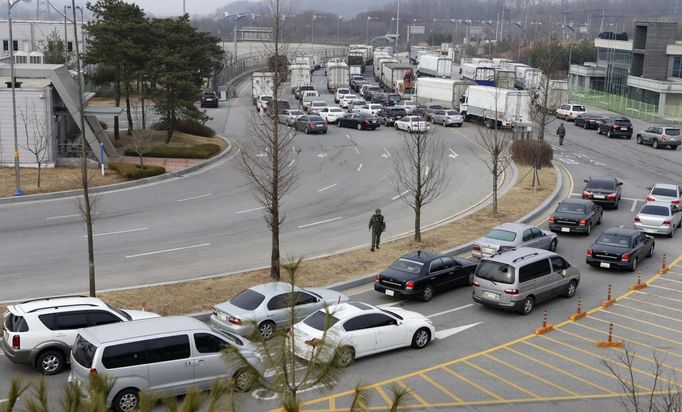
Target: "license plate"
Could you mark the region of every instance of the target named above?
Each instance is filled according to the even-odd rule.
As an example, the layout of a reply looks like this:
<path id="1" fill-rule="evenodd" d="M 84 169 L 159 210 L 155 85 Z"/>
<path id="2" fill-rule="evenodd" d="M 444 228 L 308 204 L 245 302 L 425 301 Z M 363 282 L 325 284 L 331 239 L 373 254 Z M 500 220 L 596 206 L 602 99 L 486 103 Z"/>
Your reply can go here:
<path id="1" fill-rule="evenodd" d="M 481 249 L 484 254 L 488 254 L 491 255 L 495 253 L 495 250 L 492 248 L 487 248 L 485 247 Z"/>
<path id="2" fill-rule="evenodd" d="M 570 232 L 570 228 L 566 227 L 562 227 L 561 230 L 563 232 Z"/>
<path id="3" fill-rule="evenodd" d="M 644 228 L 643 231 L 643 232 L 648 233 L 656 234 L 656 230 Z"/>
<path id="4" fill-rule="evenodd" d="M 323 127 L 323 125 L 317 125 L 314 127 L 319 128 Z"/>
<path id="5" fill-rule="evenodd" d="M 225 321 L 227 320 L 227 316 L 224 314 L 220 314 L 219 312 L 218 317 L 221 321 Z"/>
<path id="6" fill-rule="evenodd" d="M 394 296 L 395 294 L 393 290 L 386 289 L 385 292 L 386 295 L 390 296 Z"/>
<path id="7" fill-rule="evenodd" d="M 484 291 L 482 295 L 485 298 L 496 300 L 499 300 L 499 294 L 487 291 Z"/>
<path id="8" fill-rule="evenodd" d="M 605 195 L 595 195 L 597 194 L 593 195 L 593 198 L 596 199 L 605 199 Z"/>
<path id="9" fill-rule="evenodd" d="M 606 269 L 610 268 L 610 263 L 607 263 L 601 262 L 600 265 L 601 268 L 608 268 Z"/>

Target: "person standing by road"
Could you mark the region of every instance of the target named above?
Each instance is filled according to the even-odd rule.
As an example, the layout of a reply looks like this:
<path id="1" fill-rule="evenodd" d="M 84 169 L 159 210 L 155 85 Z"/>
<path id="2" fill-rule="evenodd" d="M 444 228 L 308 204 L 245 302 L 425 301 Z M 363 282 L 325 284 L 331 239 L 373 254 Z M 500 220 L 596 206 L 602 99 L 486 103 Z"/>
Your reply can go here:
<path id="1" fill-rule="evenodd" d="M 563 123 L 561 123 L 559 127 L 556 132 L 556 133 L 559 137 L 559 141 L 560 145 L 563 145 L 564 138 L 566 133 Z"/>
<path id="2" fill-rule="evenodd" d="M 371 217 L 369 223 L 369 229 L 372 235 L 371 240 L 371 251 L 374 251 L 375 249 L 379 249 L 381 233 L 385 231 L 386 227 L 382 213 L 381 215 L 381 210 L 377 208 L 374 213 Z"/>

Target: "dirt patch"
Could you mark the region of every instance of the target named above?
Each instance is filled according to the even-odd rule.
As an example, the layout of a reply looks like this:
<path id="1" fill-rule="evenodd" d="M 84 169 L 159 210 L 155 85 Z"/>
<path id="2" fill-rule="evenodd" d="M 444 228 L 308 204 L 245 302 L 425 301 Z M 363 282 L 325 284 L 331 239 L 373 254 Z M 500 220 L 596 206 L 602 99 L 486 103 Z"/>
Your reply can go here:
<path id="1" fill-rule="evenodd" d="M 528 167 L 519 167 L 519 179 L 515 186 L 500 199 L 499 216 L 492 216 L 490 206 L 464 218 L 422 233 L 423 242 L 417 244 L 409 237 L 384 243 L 381 249 L 371 253 L 366 247 L 337 255 L 304 262 L 298 276 L 298 284 L 302 286 L 321 286 L 381 270 L 402 254 L 418 249 L 446 250 L 475 239 L 497 224 L 518 219 L 541 204 L 553 192 L 557 176 L 552 168 L 541 169 L 540 176 L 543 186 L 539 188 L 531 188 L 532 177 Z M 117 306 L 130 308 L 141 307 L 144 300 L 147 309 L 164 315 L 190 313 L 208 310 L 212 304 L 227 300 L 248 286 L 269 281 L 269 270 L 260 270 L 211 279 L 185 282 L 171 285 L 141 288 L 98 294 L 103 299 Z"/>
<path id="2" fill-rule="evenodd" d="M 203 137 L 176 131 L 173 135 L 171 142 L 167 144 L 165 143 L 166 135 L 166 131 L 154 131 L 151 137 L 151 144 L 157 146 L 180 147 L 189 147 L 209 143 L 219 145 L 222 151 L 228 147 L 228 143 L 223 139 L 219 137 Z M 112 130 L 107 130 L 107 134 L 121 156 L 126 149 L 131 147 L 131 138 L 124 129 L 120 133 L 120 138 L 116 141 Z"/>
<path id="3" fill-rule="evenodd" d="M 41 169 L 41 187 L 37 188 L 37 169 L 31 168 L 22 168 L 20 172 L 21 182 L 21 187 L 26 194 L 36 194 L 78 189 L 82 188 L 80 168 L 76 167 L 55 167 L 57 168 Z M 104 177 L 99 170 L 89 169 L 90 187 L 119 183 L 127 180 L 119 176 L 117 172 L 105 169 Z M 15 187 L 15 169 L 10 167 L 0 168 L 0 197 L 9 197 L 14 195 Z"/>

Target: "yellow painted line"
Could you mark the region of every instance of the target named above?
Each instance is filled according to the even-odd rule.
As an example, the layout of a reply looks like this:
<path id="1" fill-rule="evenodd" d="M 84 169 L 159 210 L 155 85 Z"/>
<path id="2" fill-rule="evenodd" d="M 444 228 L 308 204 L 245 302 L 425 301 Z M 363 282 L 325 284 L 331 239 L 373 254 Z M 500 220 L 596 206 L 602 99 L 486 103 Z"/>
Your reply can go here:
<path id="1" fill-rule="evenodd" d="M 656 323 L 643 320 L 633 317 L 624 315 L 605 309 L 603 312 L 616 316 L 620 317 L 637 322 L 638 322 L 662 329 L 672 332 L 677 333 L 682 333 L 682 330 L 678 329 L 670 328 L 660 325 Z"/>
<path id="2" fill-rule="evenodd" d="M 373 389 L 375 389 L 383 399 L 385 402 L 387 406 L 391 407 L 393 402 L 392 401 L 388 396 L 381 386 L 377 386 Z"/>
<path id="3" fill-rule="evenodd" d="M 672 344 L 679 345 L 682 343 L 680 341 L 671 339 L 658 335 L 647 332 L 634 328 L 629 327 L 622 324 L 607 320 L 601 319 L 591 315 L 590 319 L 598 321 L 606 324 L 613 323 L 613 325 L 619 329 L 627 330 L 644 335 L 667 342 Z"/>
<path id="4" fill-rule="evenodd" d="M 459 379 L 474 387 L 482 392 L 495 399 L 502 401 L 504 400 L 503 398 L 491 391 L 475 382 L 454 371 L 448 367 L 441 368 L 458 379 Z"/>
<path id="5" fill-rule="evenodd" d="M 423 374 L 419 376 L 428 382 L 450 397 L 457 402 L 460 403 L 464 402 L 463 400 L 448 389 L 438 383 L 428 376 Z"/>
<path id="6" fill-rule="evenodd" d="M 660 280 L 662 280 L 678 284 L 682 284 L 682 281 L 675 280 L 666 278 L 667 277 L 660 277 Z"/>
<path id="7" fill-rule="evenodd" d="M 540 396 L 508 380 L 490 372 L 468 361 L 466 361 L 463 363 L 481 372 L 514 388 L 536 399 L 540 399 Z"/>
<path id="8" fill-rule="evenodd" d="M 621 307 L 650 315 L 652 316 L 659 317 L 669 320 L 677 322 L 682 322 L 682 319 L 675 318 L 659 314 L 641 309 L 635 308 L 631 306 L 624 305 L 620 305 Z"/>
<path id="9" fill-rule="evenodd" d="M 682 309 L 679 309 L 664 305 L 657 304 L 642 300 L 630 297 L 626 297 L 625 300 L 637 302 L 642 303 L 646 305 L 658 307 L 662 308 L 669 311 L 682 312 Z M 626 307 L 630 308 L 630 305 Z"/>
<path id="10" fill-rule="evenodd" d="M 606 393 L 616 395 L 618 394 L 609 389 L 594 383 L 588 380 L 578 376 L 554 366 L 529 356 L 523 353 L 510 348 L 505 348 L 505 350 L 509 351 L 530 361 L 537 363 L 542 366 L 546 368 L 567 376 L 573 379 L 586 384 Z"/>
<path id="11" fill-rule="evenodd" d="M 658 289 L 672 291 L 678 293 L 682 293 L 682 290 L 678 289 L 670 288 L 656 285 L 650 284 L 647 286 L 652 287 Z"/>
<path id="12" fill-rule="evenodd" d="M 429 404 L 422 397 L 417 394 L 415 390 L 408 386 L 402 381 L 397 381 L 398 385 L 402 387 L 404 389 L 406 389 L 410 396 L 411 396 L 416 400 L 423 406 L 427 406 Z"/>
<path id="13" fill-rule="evenodd" d="M 335 411 L 336 409 L 336 400 L 335 398 L 331 398 L 330 400 L 329 398 L 329 410 L 331 411 Z"/>
<path id="14" fill-rule="evenodd" d="M 648 292 L 644 292 L 638 291 L 638 294 L 643 294 L 659 299 L 670 301 L 682 304 L 682 300 L 663 296 L 655 294 Z"/>
<path id="15" fill-rule="evenodd" d="M 578 396 L 580 395 L 572 391 L 568 390 L 541 377 L 517 367 L 516 366 L 503 361 L 488 354 L 486 357 L 502 364 L 507 367 L 512 369 L 533 379 L 573 396 Z"/>

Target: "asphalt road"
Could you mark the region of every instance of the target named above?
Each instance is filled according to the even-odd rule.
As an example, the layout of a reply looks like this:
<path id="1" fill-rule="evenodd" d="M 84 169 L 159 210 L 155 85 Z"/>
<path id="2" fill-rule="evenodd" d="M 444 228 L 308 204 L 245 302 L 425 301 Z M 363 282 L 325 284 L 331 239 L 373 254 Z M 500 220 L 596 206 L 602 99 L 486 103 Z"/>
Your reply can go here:
<path id="1" fill-rule="evenodd" d="M 238 168 L 240 146 L 252 144 L 249 132 L 256 115 L 251 99 L 250 81 L 239 87 L 240 98 L 221 103 L 220 109 L 208 109 L 211 127 L 235 143 L 230 157 L 203 170 L 164 182 L 97 195 L 97 219 L 94 223 L 97 290 L 153 284 L 235 272 L 269 265 L 270 237 L 263 218 L 263 211 Z M 364 131 L 330 126 L 327 135 L 296 135 L 294 144 L 297 154 L 293 159 L 300 176 L 295 187 L 283 200 L 284 223 L 281 229 L 282 256 L 313 257 L 370 243 L 366 223 L 376 207 L 382 208 L 387 224 L 386 238 L 410 231 L 413 226 L 412 210 L 401 200 L 391 182 L 392 162 L 402 143 L 399 135 L 392 128 Z M 85 229 L 72 198 L 0 206 L 0 260 L 2 264 L 0 301 L 17 300 L 39 296 L 80 293 L 88 289 Z M 422 225 L 429 225 L 457 214 L 482 200 L 490 191 L 489 174 L 484 164 L 471 153 L 480 149 L 470 141 L 437 126 L 434 133 L 442 138 L 447 149 L 443 155 L 452 178 L 441 196 L 423 210 Z M 313 79 L 323 98 L 331 102 L 333 98 L 326 91 L 325 78 L 319 70 Z"/>

